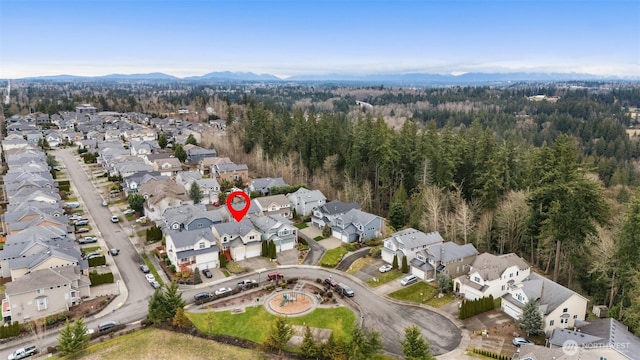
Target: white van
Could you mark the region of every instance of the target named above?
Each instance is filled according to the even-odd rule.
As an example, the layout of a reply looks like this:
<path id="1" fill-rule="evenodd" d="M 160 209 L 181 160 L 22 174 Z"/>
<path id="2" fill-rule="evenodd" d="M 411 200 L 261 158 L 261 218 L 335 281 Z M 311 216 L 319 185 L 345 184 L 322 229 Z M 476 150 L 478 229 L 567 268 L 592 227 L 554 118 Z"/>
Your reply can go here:
<path id="1" fill-rule="evenodd" d="M 408 275 L 401 280 L 401 285 L 404 286 L 415 283 L 418 281 L 418 277 L 415 275 Z"/>

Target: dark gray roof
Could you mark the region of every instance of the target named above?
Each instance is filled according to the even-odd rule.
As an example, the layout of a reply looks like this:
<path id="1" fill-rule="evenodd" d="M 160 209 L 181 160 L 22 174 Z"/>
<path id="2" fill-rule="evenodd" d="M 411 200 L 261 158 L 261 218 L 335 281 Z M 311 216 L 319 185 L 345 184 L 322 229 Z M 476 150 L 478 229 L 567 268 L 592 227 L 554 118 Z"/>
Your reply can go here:
<path id="1" fill-rule="evenodd" d="M 223 235 L 226 234 L 232 236 L 238 235 L 243 236 L 247 234 L 251 231 L 255 229 L 253 225 L 250 220 L 245 217 L 241 222 L 231 222 L 215 224 L 213 226 L 216 230 L 219 235 Z"/>
<path id="2" fill-rule="evenodd" d="M 185 258 L 194 257 L 200 255 L 219 251 L 217 245 L 213 245 L 209 247 L 202 249 L 190 249 L 182 251 L 178 251 L 177 253 L 177 257 L 180 258 Z"/>
<path id="3" fill-rule="evenodd" d="M 530 267 L 527 262 L 516 254 L 512 253 L 501 255 L 495 255 L 488 253 L 483 253 L 478 255 L 471 265 L 472 270 L 469 272 L 478 271 L 482 278 L 486 281 L 498 279 L 504 272 L 508 268 L 515 265 L 521 270 L 527 269 Z"/>
<path id="4" fill-rule="evenodd" d="M 602 340 L 602 338 L 577 331 L 569 330 L 571 329 L 554 328 L 551 335 L 549 341 L 552 345 L 561 346 L 568 340 L 573 340 L 580 346 L 593 343 Z"/>
<path id="5" fill-rule="evenodd" d="M 60 285 L 71 284 L 75 280 L 80 279 L 81 285 L 85 285 L 80 274 L 79 268 L 71 266 L 66 266 L 53 269 L 52 268 L 37 270 L 30 274 L 26 274 L 21 278 L 6 284 L 6 293 L 10 296 L 29 292 L 44 287 L 48 287 Z"/>
<path id="6" fill-rule="evenodd" d="M 402 244 L 405 250 L 408 250 L 421 248 L 425 248 L 430 245 L 443 242 L 444 240 L 437 231 L 426 234 L 423 232 L 412 228 L 408 228 L 393 234 L 384 241 L 393 241 L 397 245 Z"/>
<path id="7" fill-rule="evenodd" d="M 282 178 L 258 178 L 251 181 L 250 186 L 255 191 L 263 192 L 268 192 L 268 190 L 274 187 L 283 187 L 288 186 Z"/>
<path id="8" fill-rule="evenodd" d="M 360 205 L 354 202 L 350 203 L 345 203 L 340 201 L 334 200 L 322 206 L 317 210 L 321 211 L 324 215 L 336 215 L 343 214 L 353 209 L 361 209 Z"/>
<path id="9" fill-rule="evenodd" d="M 434 270 L 433 266 L 426 262 L 424 262 L 418 259 L 418 258 L 414 258 L 410 261 L 410 265 L 414 267 L 418 268 L 424 271 L 432 271 Z"/>
<path id="10" fill-rule="evenodd" d="M 546 316 L 553 311 L 573 295 L 581 296 L 573 291 L 542 276 L 535 273 L 531 273 L 528 278 L 522 282 L 522 290 L 530 300 L 540 299 L 540 309 Z"/>
<path id="11" fill-rule="evenodd" d="M 188 231 L 169 231 L 167 235 L 171 236 L 171 238 L 176 248 L 180 248 L 184 247 L 193 246 L 199 241 L 203 239 L 208 240 L 213 244 L 217 243 L 211 231 L 208 227 L 207 229 L 200 229 Z"/>
<path id="12" fill-rule="evenodd" d="M 579 330 L 584 334 L 588 334 L 592 336 L 602 338 L 598 343 L 608 344 L 612 346 L 612 348 L 626 356 L 630 359 L 637 358 L 640 353 L 640 339 L 628 330 L 628 327 L 620 322 L 612 318 L 606 318 L 602 319 L 595 319 L 584 325 L 580 326 Z"/>
<path id="13" fill-rule="evenodd" d="M 473 244 L 459 245 L 453 242 L 446 242 L 429 245 L 427 248 L 428 257 L 437 262 L 447 263 L 478 254 L 478 252 Z"/>

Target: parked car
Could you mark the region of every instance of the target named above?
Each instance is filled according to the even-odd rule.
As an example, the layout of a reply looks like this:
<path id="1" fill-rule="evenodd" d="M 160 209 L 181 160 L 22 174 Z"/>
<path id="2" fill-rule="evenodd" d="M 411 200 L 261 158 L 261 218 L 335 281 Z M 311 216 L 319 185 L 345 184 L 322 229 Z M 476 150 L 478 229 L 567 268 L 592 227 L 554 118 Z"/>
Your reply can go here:
<path id="1" fill-rule="evenodd" d="M 135 210 L 131 209 L 126 209 L 126 210 L 122 212 L 124 213 L 122 214 L 127 215 L 135 213 Z"/>
<path id="2" fill-rule="evenodd" d="M 380 273 L 385 273 L 392 270 L 393 269 L 392 265 L 388 264 L 384 264 L 386 265 L 383 265 L 378 269 Z"/>
<path id="3" fill-rule="evenodd" d="M 211 293 L 207 292 L 202 292 L 194 295 L 194 300 L 200 300 L 208 298 L 213 296 Z"/>
<path id="4" fill-rule="evenodd" d="M 26 347 L 17 349 L 12 353 L 8 356 L 8 360 L 14 360 L 23 359 L 34 355 L 38 353 L 37 347 L 35 345 L 31 345 Z"/>
<path id="5" fill-rule="evenodd" d="M 116 248 L 113 248 L 109 250 L 109 251 L 112 256 L 116 256 L 118 255 L 120 250 Z"/>
<path id="6" fill-rule="evenodd" d="M 342 283 L 338 283 L 335 288 L 338 293 L 348 297 L 352 297 L 355 295 L 352 289 L 348 286 Z"/>
<path id="7" fill-rule="evenodd" d="M 103 200 L 102 205 L 103 206 L 108 206 L 108 202 L 105 200 Z"/>
<path id="8" fill-rule="evenodd" d="M 75 213 L 71 215 L 70 214 L 69 219 L 70 221 L 74 221 L 82 219 L 82 218 L 79 214 Z"/>
<path id="9" fill-rule="evenodd" d="M 78 208 L 80 207 L 80 203 L 78 202 L 67 202 L 66 205 L 66 207 L 74 208 Z"/>
<path id="10" fill-rule="evenodd" d="M 143 216 L 137 219 L 136 220 L 137 223 L 140 223 L 145 224 L 147 220 L 146 216 Z"/>
<path id="11" fill-rule="evenodd" d="M 216 296 L 217 295 L 221 295 L 232 291 L 232 289 L 228 287 L 222 287 L 214 292 Z"/>
<path id="12" fill-rule="evenodd" d="M 408 275 L 403 278 L 400 283 L 402 286 L 406 286 L 417 282 L 418 281 L 418 277 L 415 275 Z"/>
<path id="13" fill-rule="evenodd" d="M 242 288 L 250 286 L 254 286 L 254 284 L 257 284 L 257 281 L 252 279 L 248 279 L 244 280 L 243 280 L 239 282 L 238 282 L 237 286 Z"/>
<path id="14" fill-rule="evenodd" d="M 338 283 L 334 280 L 329 278 L 325 278 L 324 281 L 325 284 L 328 285 L 332 287 L 336 287 Z"/>
<path id="15" fill-rule="evenodd" d="M 76 233 L 86 233 L 90 231 L 90 228 L 86 227 L 80 227 L 82 228 L 77 228 L 75 232 Z"/>
<path id="16" fill-rule="evenodd" d="M 144 264 L 141 264 L 139 267 L 142 272 L 146 274 L 147 272 L 148 274 L 150 270 L 148 266 Z"/>
<path id="17" fill-rule="evenodd" d="M 213 276 L 212 272 L 208 269 L 203 269 L 202 271 L 203 275 L 207 278 L 212 278 Z"/>
<path id="18" fill-rule="evenodd" d="M 267 275 L 267 279 L 270 281 L 274 280 L 283 279 L 284 277 L 285 276 L 281 273 L 277 273 L 273 272 L 275 273 L 270 273 Z"/>
<path id="19" fill-rule="evenodd" d="M 147 281 L 151 283 L 151 282 L 156 281 L 156 280 L 153 274 L 148 273 L 146 274 L 145 275 L 145 276 L 147 280 Z"/>
<path id="20" fill-rule="evenodd" d="M 85 260 L 89 260 L 95 258 L 101 257 L 102 255 L 101 253 L 97 252 L 92 252 L 88 254 L 84 257 Z"/>
<path id="21" fill-rule="evenodd" d="M 76 225 L 74 226 L 85 226 L 89 224 L 89 220 L 87 219 L 78 219 L 80 220 L 76 220 L 74 224 Z"/>
<path id="22" fill-rule="evenodd" d="M 78 240 L 79 244 L 97 243 L 97 238 L 95 237 L 90 236 L 86 236 Z"/>
<path id="23" fill-rule="evenodd" d="M 150 283 L 153 288 L 156 289 L 160 288 L 161 286 L 161 284 L 157 281 L 155 280 Z"/>
<path id="24" fill-rule="evenodd" d="M 99 325 L 98 328 L 99 332 L 103 332 L 108 330 L 116 326 L 120 325 L 121 324 L 117 321 L 109 321 Z"/>
<path id="25" fill-rule="evenodd" d="M 117 223 L 119 222 L 119 218 L 118 217 L 114 215 L 114 216 L 111 217 L 111 222 L 113 223 Z"/>
<path id="26" fill-rule="evenodd" d="M 528 339 L 521 337 L 515 337 L 512 342 L 514 346 L 529 345 L 534 345 L 534 342 Z"/>

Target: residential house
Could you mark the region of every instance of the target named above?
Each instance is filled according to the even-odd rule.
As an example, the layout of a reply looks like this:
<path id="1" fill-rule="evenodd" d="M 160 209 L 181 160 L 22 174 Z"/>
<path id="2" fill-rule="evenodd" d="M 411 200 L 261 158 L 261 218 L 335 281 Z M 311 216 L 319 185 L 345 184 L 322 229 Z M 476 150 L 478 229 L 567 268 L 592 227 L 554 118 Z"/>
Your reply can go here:
<path id="1" fill-rule="evenodd" d="M 158 159 L 153 162 L 153 170 L 159 172 L 163 175 L 171 177 L 174 177 L 178 172 L 182 171 L 182 165 L 178 159 L 169 157 L 168 158 Z"/>
<path id="2" fill-rule="evenodd" d="M 222 158 L 218 157 L 205 157 L 198 162 L 198 170 L 203 176 L 210 175 L 215 176 L 215 165 L 227 163 L 234 163 L 227 157 Z"/>
<path id="3" fill-rule="evenodd" d="M 213 224 L 222 223 L 222 217 L 219 211 L 206 211 L 205 209 L 189 204 L 184 204 L 180 206 L 166 209 L 163 214 L 164 222 L 167 228 L 177 231 L 192 231 L 200 229 L 209 229 Z"/>
<path id="4" fill-rule="evenodd" d="M 9 304 L 11 321 L 16 321 L 23 323 L 68 311 L 71 307 L 80 303 L 82 298 L 90 296 L 90 282 L 87 276 L 81 274 L 76 267 L 67 266 L 58 268 L 49 268 L 35 271 L 6 284 L 5 299 Z"/>
<path id="5" fill-rule="evenodd" d="M 543 316 L 544 330 L 547 335 L 550 335 L 553 329 L 557 327 L 564 328 L 573 328 L 576 320 L 585 320 L 587 305 L 588 300 L 579 294 L 536 273 L 531 273 L 528 278 L 523 281 L 519 284 L 514 284 L 505 295 L 502 296 L 501 307 L 504 312 L 515 319 L 519 319 L 525 305 L 528 301 L 538 301 L 539 308 Z"/>
<path id="6" fill-rule="evenodd" d="M 220 185 L 215 178 L 209 178 L 203 179 L 201 173 L 197 171 L 181 171 L 176 176 L 176 181 L 184 186 L 189 193 L 194 182 L 199 187 L 202 197 L 200 201 L 201 204 L 215 204 L 218 200 L 218 196 L 220 192 Z"/>
<path id="7" fill-rule="evenodd" d="M 262 234 L 254 228 L 250 220 L 246 218 L 239 222 L 232 222 L 216 224 L 212 225 L 212 230 L 221 251 L 230 259 L 237 261 L 259 256 L 261 256 L 262 248 Z"/>
<path id="8" fill-rule="evenodd" d="M 267 216 L 254 216 L 250 217 L 250 220 L 256 229 L 262 233 L 261 239 L 264 241 L 271 241 L 275 243 L 276 247 L 276 252 L 279 252 L 294 249 L 297 243 L 298 230 L 291 221 L 279 215 L 271 215 Z"/>
<path id="9" fill-rule="evenodd" d="M 361 242 L 382 236 L 385 224 L 385 219 L 379 216 L 362 211 L 358 209 L 353 209 L 342 215 L 337 216 L 334 223 L 331 227 L 332 231 L 332 236 L 337 238 L 346 243 Z"/>
<path id="10" fill-rule="evenodd" d="M 129 148 L 131 156 L 138 156 L 150 154 L 155 150 L 160 148 L 160 147 L 155 140 L 150 141 L 144 140 L 131 140 L 129 144 Z"/>
<path id="11" fill-rule="evenodd" d="M 188 164 L 199 164 L 202 159 L 209 158 L 217 158 L 217 151 L 214 149 L 206 149 L 199 146 L 188 144 L 184 146 L 184 151 L 188 154 L 185 162 Z"/>
<path id="12" fill-rule="evenodd" d="M 123 179 L 124 181 L 124 185 L 123 187 L 126 195 L 133 193 L 137 193 L 141 185 L 149 181 L 154 180 L 170 180 L 170 177 L 160 175 L 160 172 L 148 171 L 143 171 L 141 172 L 136 172 L 127 177 Z"/>
<path id="13" fill-rule="evenodd" d="M 239 180 L 248 180 L 249 177 L 248 172 L 248 168 L 246 164 L 224 163 L 214 165 L 213 169 L 213 173 L 219 182 L 226 181 L 233 183 Z"/>
<path id="14" fill-rule="evenodd" d="M 43 264 L 48 264 L 54 267 L 58 266 L 79 265 L 82 271 L 86 269 L 86 260 L 83 264 L 80 251 L 75 244 L 75 239 L 69 236 L 54 237 L 46 235 L 49 232 L 43 232 L 39 234 L 31 230 L 26 236 L 20 237 L 13 235 L 8 236 L 3 250 L 0 250 L 0 275 L 4 278 L 17 278 L 37 268 L 43 268 Z"/>
<path id="15" fill-rule="evenodd" d="M 144 211 L 146 216 L 151 220 L 157 221 L 162 219 L 162 215 L 166 209 L 179 206 L 183 204 L 192 204 L 193 202 L 190 198 L 184 187 L 171 179 L 154 179 L 140 185 L 139 193 L 146 199 Z"/>
<path id="16" fill-rule="evenodd" d="M 62 142 L 63 141 L 62 136 L 59 131 L 55 130 L 49 130 L 45 132 L 45 136 L 44 137 L 51 148 L 57 148 Z"/>
<path id="17" fill-rule="evenodd" d="M 432 281 L 436 279 L 437 274 L 443 274 L 452 279 L 468 273 L 471 264 L 475 259 L 478 253 L 473 244 L 468 244 L 460 245 L 453 242 L 443 242 L 429 245 L 424 249 L 417 250 L 415 257 L 409 262 L 411 269 L 411 273 L 426 281 Z"/>
<path id="18" fill-rule="evenodd" d="M 28 228 L 35 227 L 41 227 L 45 226 L 52 227 L 58 227 L 62 229 L 68 229 L 69 226 L 67 217 L 54 216 L 42 213 L 37 216 L 33 217 L 29 216 L 22 221 L 14 222 L 8 224 L 8 229 L 4 230 L 9 234 L 13 234 L 18 233 Z"/>
<path id="19" fill-rule="evenodd" d="M 407 228 L 393 234 L 389 237 L 383 240 L 383 247 L 381 252 L 382 260 L 390 264 L 391 264 L 395 255 L 400 262 L 405 255 L 409 263 L 416 257 L 416 253 L 420 250 L 425 249 L 430 245 L 444 242 L 444 240 L 438 232 L 433 232 L 426 234 L 424 232 L 411 228 Z"/>
<path id="20" fill-rule="evenodd" d="M 262 196 L 266 196 L 270 194 L 270 190 L 274 187 L 284 187 L 288 186 L 282 178 L 258 178 L 252 180 L 249 184 L 248 189 L 250 193 L 254 193 L 254 192 L 258 193 Z"/>
<path id="21" fill-rule="evenodd" d="M 524 259 L 513 253 L 500 255 L 495 255 L 488 253 L 484 253 L 477 256 L 471 265 L 468 275 L 460 276 L 454 279 L 454 291 L 458 292 L 463 295 L 466 299 L 473 300 L 480 298 L 492 296 L 498 298 L 506 294 L 509 288 L 520 283 L 530 275 L 530 267 Z"/>
<path id="22" fill-rule="evenodd" d="M 276 195 L 256 198 L 252 200 L 258 207 L 260 210 L 262 215 L 280 215 L 288 219 L 292 219 L 292 210 L 290 202 L 285 195 L 280 194 Z"/>
<path id="23" fill-rule="evenodd" d="M 603 356 L 608 360 L 617 359 L 635 359 L 640 353 L 640 338 L 629 331 L 627 326 L 612 318 L 605 318 L 586 321 L 576 321 L 576 325 L 575 329 L 567 329 L 555 328 L 552 332 L 549 342 L 551 348 L 562 348 L 569 343 L 576 344 L 576 346 L 583 355 L 582 359 L 586 358 L 592 354 Z"/>
<path id="24" fill-rule="evenodd" d="M 346 213 L 353 209 L 361 209 L 360 205 L 354 202 L 352 203 L 346 203 L 339 201 L 332 201 L 313 210 L 311 219 L 312 225 L 322 230 L 326 226 L 332 226 L 335 222 L 336 217 Z"/>
<path id="25" fill-rule="evenodd" d="M 165 233 L 167 254 L 172 264 L 178 269 L 189 268 L 192 272 L 197 268 L 200 270 L 208 268 L 215 268 L 219 267 L 219 249 L 210 228 L 200 228 L 200 229 L 189 231 L 179 231 L 171 230 Z"/>
<path id="26" fill-rule="evenodd" d="M 326 204 L 326 198 L 322 192 L 318 190 L 309 190 L 301 186 L 297 191 L 287 194 L 287 197 L 293 205 L 293 206 L 296 211 L 297 215 L 304 216 L 311 215 L 314 209 L 318 208 Z"/>

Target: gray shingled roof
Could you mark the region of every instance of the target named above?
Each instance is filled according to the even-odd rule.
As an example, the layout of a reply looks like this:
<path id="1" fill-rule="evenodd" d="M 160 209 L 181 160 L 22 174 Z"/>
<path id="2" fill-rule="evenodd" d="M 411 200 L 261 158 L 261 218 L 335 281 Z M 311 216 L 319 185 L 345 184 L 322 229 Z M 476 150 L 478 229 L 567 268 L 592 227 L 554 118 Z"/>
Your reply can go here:
<path id="1" fill-rule="evenodd" d="M 216 230 L 218 234 L 222 235 L 226 234 L 232 236 L 241 235 L 239 236 L 244 236 L 250 232 L 251 230 L 255 230 L 254 226 L 249 219 L 245 218 L 240 223 L 234 222 L 229 222 L 225 223 L 215 224 L 213 226 Z"/>
<path id="2" fill-rule="evenodd" d="M 269 211 L 268 207 L 273 203 L 275 203 L 282 207 L 287 205 L 291 206 L 291 203 L 285 195 L 279 194 L 275 195 L 255 198 L 253 201 L 258 204 L 260 208 L 264 211 Z"/>
<path id="3" fill-rule="evenodd" d="M 640 353 L 640 338 L 629 331 L 627 326 L 616 320 L 611 318 L 605 318 L 603 319 L 595 319 L 586 324 L 579 327 L 579 328 L 582 333 L 602 338 L 598 343 L 610 344 L 616 350 L 626 356 L 630 359 L 637 358 Z"/>
<path id="4" fill-rule="evenodd" d="M 252 188 L 256 191 L 262 192 L 266 192 L 273 187 L 280 187 L 289 186 L 284 182 L 283 178 L 258 178 L 251 181 L 250 186 Z"/>
<path id="5" fill-rule="evenodd" d="M 215 237 L 210 229 L 196 229 L 198 230 L 184 231 L 169 231 L 167 235 L 170 235 L 173 242 L 176 248 L 180 248 L 185 247 L 192 246 L 202 239 L 205 239 L 209 241 L 214 244 L 216 243 Z"/>
<path id="6" fill-rule="evenodd" d="M 522 282 L 522 289 L 529 300 L 540 299 L 540 310 L 546 315 L 552 312 L 574 294 L 578 294 L 571 290 L 546 278 L 535 273 L 531 273 L 528 278 Z"/>
<path id="7" fill-rule="evenodd" d="M 473 244 L 459 245 L 453 242 L 443 242 L 445 243 L 432 244 L 427 247 L 428 257 L 432 259 L 437 262 L 447 263 L 459 259 L 479 254 Z"/>
<path id="8" fill-rule="evenodd" d="M 426 234 L 423 232 L 412 228 L 408 228 L 401 231 L 392 234 L 390 238 L 385 239 L 385 241 L 393 241 L 397 244 L 403 244 L 405 250 L 409 250 L 418 248 L 422 248 L 429 245 L 443 242 L 444 240 L 438 232 L 433 232 Z"/>
<path id="9" fill-rule="evenodd" d="M 524 259 L 513 253 L 501 255 L 495 255 L 487 253 L 479 254 L 471 265 L 472 268 L 470 272 L 478 271 L 481 277 L 486 281 L 498 279 L 504 272 L 507 268 L 515 265 L 521 270 L 528 269 L 530 266 Z"/>
<path id="10" fill-rule="evenodd" d="M 76 279 L 80 279 L 82 278 L 77 267 L 70 266 L 66 266 L 53 269 L 52 268 L 37 270 L 14 281 L 6 283 L 6 294 L 10 296 L 34 291 L 39 288 L 70 284 Z"/>
<path id="11" fill-rule="evenodd" d="M 360 205 L 354 202 L 350 203 L 345 203 L 340 201 L 334 200 L 322 206 L 318 209 L 321 212 L 326 215 L 334 215 L 343 214 L 353 209 L 361 209 Z"/>
<path id="12" fill-rule="evenodd" d="M 568 340 L 572 340 L 576 342 L 579 346 L 596 342 L 602 340 L 602 338 L 581 332 L 570 330 L 571 329 L 554 328 L 551 336 L 549 340 L 552 345 L 561 346 Z"/>

